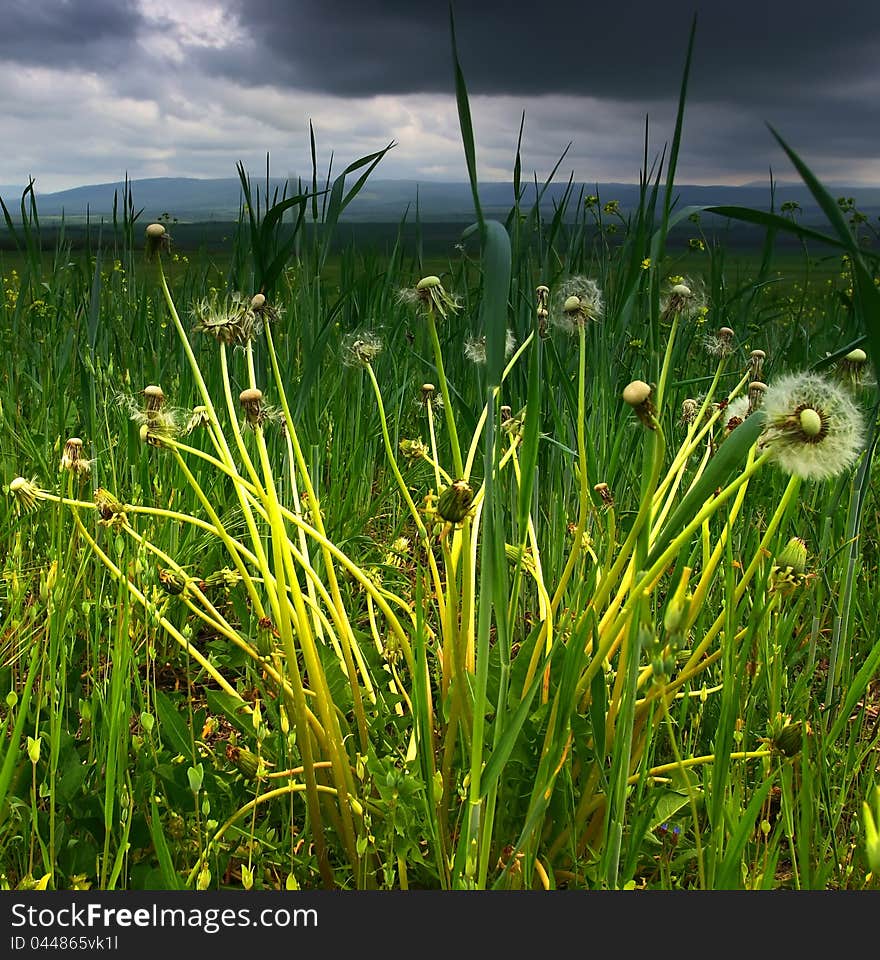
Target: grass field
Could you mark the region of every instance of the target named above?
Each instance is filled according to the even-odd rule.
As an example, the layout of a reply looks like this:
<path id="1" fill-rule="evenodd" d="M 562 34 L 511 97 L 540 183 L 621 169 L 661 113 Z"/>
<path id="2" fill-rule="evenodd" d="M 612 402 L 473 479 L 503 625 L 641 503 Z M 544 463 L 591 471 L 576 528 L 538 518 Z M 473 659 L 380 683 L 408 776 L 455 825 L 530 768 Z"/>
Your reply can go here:
<path id="1" fill-rule="evenodd" d="M 127 221 L 83 244 L 43 236 L 33 216 L 14 229 L 1 256 L 0 343 L 0 692 L 0 881 L 11 889 L 584 888 L 875 889 L 880 865 L 878 769 L 878 506 L 871 481 L 876 437 L 877 261 L 806 169 L 802 172 L 830 216 L 826 243 L 773 214 L 757 214 L 762 245 L 744 251 L 694 223 L 687 244 L 670 242 L 672 183 L 646 182 L 640 209 L 625 219 L 583 204 L 548 218 L 525 205 L 447 245 L 400 234 L 387 243 L 339 242 L 332 225 L 357 187 L 341 181 L 318 229 L 284 230 L 282 216 L 312 209 L 307 197 L 278 207 L 254 194 L 227 246 L 167 245 L 165 228 Z M 808 244 L 802 253 L 774 242 L 785 231 Z"/>

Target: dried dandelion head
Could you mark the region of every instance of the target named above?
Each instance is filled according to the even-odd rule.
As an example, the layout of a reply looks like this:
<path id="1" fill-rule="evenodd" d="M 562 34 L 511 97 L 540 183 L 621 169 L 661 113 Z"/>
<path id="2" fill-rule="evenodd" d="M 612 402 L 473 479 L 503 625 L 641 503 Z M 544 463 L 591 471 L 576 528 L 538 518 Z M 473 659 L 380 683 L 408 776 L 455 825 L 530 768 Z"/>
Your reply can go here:
<path id="1" fill-rule="evenodd" d="M 136 397 L 120 392 L 116 397 L 116 403 L 126 409 L 130 419 L 141 427 L 141 435 L 144 440 L 158 445 L 159 441 L 175 436 L 180 432 L 185 415 L 184 411 L 168 406 L 164 392 L 160 386 L 150 383 Z"/>
<path id="2" fill-rule="evenodd" d="M 460 308 L 459 302 L 446 291 L 439 277 L 432 275 L 420 279 L 414 288 L 406 288 L 398 292 L 397 297 L 398 302 L 409 305 L 414 304 L 422 304 L 427 311 L 445 320 L 450 313 L 457 312 Z"/>
<path id="3" fill-rule="evenodd" d="M 65 443 L 60 463 L 60 470 L 69 472 L 81 482 L 88 480 L 91 474 L 92 462 L 82 457 L 83 441 L 78 437 L 70 437 Z"/>
<path id="4" fill-rule="evenodd" d="M 145 229 L 145 251 L 148 259 L 152 259 L 169 250 L 171 243 L 171 237 L 168 233 L 164 225 L 160 223 L 151 223 Z"/>
<path id="5" fill-rule="evenodd" d="M 867 377 L 869 370 L 868 360 L 866 352 L 860 348 L 855 348 L 842 357 L 836 365 L 836 369 L 843 382 L 854 389 L 867 385 L 870 381 Z"/>
<path id="6" fill-rule="evenodd" d="M 760 381 L 762 376 L 764 364 L 766 359 L 766 352 L 760 349 L 753 349 L 750 354 L 749 361 L 749 367 L 750 379 L 753 381 Z"/>
<path id="7" fill-rule="evenodd" d="M 127 525 L 127 515 L 124 504 L 106 489 L 100 487 L 95 490 L 93 497 L 99 514 L 99 523 L 115 529 L 119 529 Z"/>
<path id="8" fill-rule="evenodd" d="M 623 401 L 631 406 L 638 417 L 645 426 L 652 430 L 656 429 L 655 410 L 651 400 L 652 388 L 642 380 L 635 380 L 627 385 L 622 394 Z"/>
<path id="9" fill-rule="evenodd" d="M 246 423 L 253 427 L 261 426 L 271 418 L 269 410 L 263 401 L 263 392 L 256 388 L 248 388 L 240 392 L 239 398 L 245 417 Z"/>
<path id="10" fill-rule="evenodd" d="M 23 515 L 36 510 L 43 493 L 34 478 L 30 480 L 19 476 L 11 481 L 8 492 L 13 496 L 17 513 Z"/>

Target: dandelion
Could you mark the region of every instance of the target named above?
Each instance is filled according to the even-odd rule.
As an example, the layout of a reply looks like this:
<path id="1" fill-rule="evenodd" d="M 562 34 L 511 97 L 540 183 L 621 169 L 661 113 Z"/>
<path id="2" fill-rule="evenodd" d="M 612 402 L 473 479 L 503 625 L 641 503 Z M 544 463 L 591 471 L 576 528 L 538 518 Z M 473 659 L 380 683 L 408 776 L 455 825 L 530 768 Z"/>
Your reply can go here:
<path id="1" fill-rule="evenodd" d="M 487 359 L 486 344 L 486 336 L 481 336 L 474 338 L 467 338 L 464 343 L 464 349 L 465 357 L 470 361 L 476 364 L 485 364 Z"/>
<path id="2" fill-rule="evenodd" d="M 189 434 L 201 427 L 208 425 L 210 422 L 210 418 L 207 407 L 203 405 L 199 405 L 194 407 L 186 424 L 183 430 L 184 434 Z"/>
<path id="3" fill-rule="evenodd" d="M 370 331 L 362 331 L 348 334 L 343 342 L 343 359 L 347 366 L 370 366 L 383 349 L 383 343 L 377 335 Z"/>
<path id="4" fill-rule="evenodd" d="M 399 449 L 402 455 L 408 460 L 412 461 L 420 459 L 427 459 L 429 455 L 429 450 L 427 444 L 420 438 L 410 439 L 404 438 L 399 441 Z"/>
<path id="5" fill-rule="evenodd" d="M 255 428 L 262 425 L 272 418 L 272 414 L 269 408 L 264 404 L 262 391 L 256 388 L 250 388 L 240 391 L 239 400 L 245 415 L 246 423 Z"/>
<path id="6" fill-rule="evenodd" d="M 695 421 L 699 406 L 698 401 L 692 398 L 686 398 L 682 403 L 681 409 L 680 422 L 681 425 L 690 425 Z"/>
<path id="7" fill-rule="evenodd" d="M 452 524 L 458 524 L 463 522 L 470 510 L 474 495 L 474 491 L 466 480 L 457 480 L 449 486 L 440 491 L 436 507 L 438 515 L 444 520 Z"/>
<path id="8" fill-rule="evenodd" d="M 836 369 L 843 381 L 851 387 L 856 388 L 866 384 L 865 376 L 868 369 L 866 352 L 860 348 L 855 348 L 847 353 L 836 365 Z"/>
<path id="9" fill-rule="evenodd" d="M 549 288 L 545 285 L 541 284 L 536 289 L 536 312 L 538 320 L 538 333 L 542 338 L 546 337 L 548 333 L 549 313 L 548 306 L 550 293 Z"/>
<path id="10" fill-rule="evenodd" d="M 753 349 L 750 354 L 749 363 L 749 374 L 752 381 L 761 381 L 766 352 L 760 349 Z"/>
<path id="11" fill-rule="evenodd" d="M 415 401 L 416 405 L 426 412 L 430 408 L 434 413 L 443 409 L 443 399 L 442 394 L 437 393 L 434 383 L 424 383 L 421 387 L 419 394 Z"/>
<path id="12" fill-rule="evenodd" d="M 99 523 L 117 530 L 126 526 L 128 522 L 125 506 L 114 496 L 104 488 L 98 487 L 95 491 L 93 497 L 100 517 Z"/>
<path id="13" fill-rule="evenodd" d="M 708 336 L 704 339 L 704 346 L 707 352 L 712 356 L 720 358 L 729 356 L 734 350 L 734 331 L 729 327 L 723 327 L 718 330 L 716 334 Z"/>
<path id="14" fill-rule="evenodd" d="M 383 562 L 387 566 L 391 566 L 400 569 L 405 565 L 411 553 L 411 541 L 406 537 L 398 537 L 392 543 L 390 549 L 386 554 Z"/>
<path id="15" fill-rule="evenodd" d="M 126 409 L 130 419 L 141 427 L 142 439 L 148 442 L 160 441 L 165 438 L 173 436 L 180 432 L 182 419 L 186 414 L 179 409 L 167 406 L 165 393 L 160 386 L 151 383 L 141 391 L 138 398 L 124 393 L 116 394 L 116 403 Z"/>
<path id="16" fill-rule="evenodd" d="M 456 312 L 460 307 L 459 302 L 446 291 L 439 277 L 431 275 L 423 278 L 417 283 L 414 289 L 405 289 L 398 292 L 397 298 L 399 303 L 406 304 L 423 303 L 427 309 L 432 311 L 444 320 L 450 312 Z"/>
<path id="17" fill-rule="evenodd" d="M 9 484 L 9 493 L 14 497 L 16 509 L 20 516 L 36 510 L 39 501 L 43 492 L 39 487 L 35 479 L 28 480 L 23 477 L 17 477 Z"/>
<path id="18" fill-rule="evenodd" d="M 65 443 L 60 463 L 60 471 L 68 471 L 82 482 L 87 481 L 91 474 L 91 461 L 82 458 L 83 441 L 77 437 L 71 437 Z"/>
<path id="19" fill-rule="evenodd" d="M 603 504 L 607 507 L 613 507 L 615 502 L 613 494 L 607 483 L 601 482 L 594 485 L 594 490 L 602 501 Z"/>
<path id="20" fill-rule="evenodd" d="M 153 259 L 160 254 L 170 250 L 171 238 L 163 224 L 157 223 L 151 223 L 145 229 L 145 250 L 148 259 Z"/>
<path id="21" fill-rule="evenodd" d="M 206 297 L 196 302 L 191 311 L 191 315 L 195 322 L 194 332 L 207 334 L 215 339 L 218 343 L 228 346 L 243 346 L 261 332 L 265 312 L 265 298 L 261 293 L 246 303 L 239 293 L 227 298 Z M 259 297 L 263 297 L 262 301 L 258 301 L 259 313 L 255 311 L 252 304 Z"/>
<path id="22" fill-rule="evenodd" d="M 749 384 L 748 395 L 748 413 L 750 414 L 760 407 L 764 398 L 764 395 L 768 389 L 767 384 L 761 381 L 753 381 Z"/>
<path id="23" fill-rule="evenodd" d="M 635 380 L 628 384 L 621 395 L 623 399 L 634 411 L 645 426 L 652 430 L 656 429 L 655 410 L 650 398 L 652 390 L 648 384 L 640 380 Z"/>
<path id="24" fill-rule="evenodd" d="M 673 314 L 678 314 L 686 318 L 692 318 L 700 322 L 704 322 L 708 313 L 708 308 L 702 287 L 694 282 L 680 276 L 668 277 L 671 286 L 661 305 L 662 312 L 667 318 Z"/>
<path id="25" fill-rule="evenodd" d="M 800 373 L 786 376 L 767 389 L 762 402 L 766 425 L 758 444 L 770 451 L 773 459 L 787 473 L 804 478 L 821 480 L 835 476 L 853 464 L 861 451 L 863 427 L 861 414 L 843 390 L 822 376 L 814 373 Z"/>
<path id="26" fill-rule="evenodd" d="M 574 333 L 591 320 L 599 320 L 604 312 L 604 298 L 601 290 L 594 280 L 581 276 L 573 276 L 561 285 L 556 300 L 556 307 L 553 312 L 551 322 L 566 333 Z"/>
<path id="27" fill-rule="evenodd" d="M 250 304 L 250 310 L 254 313 L 256 320 L 255 327 L 257 328 L 255 332 L 259 333 L 263 323 L 274 323 L 281 319 L 282 313 L 282 309 L 273 305 L 269 304 L 264 294 L 258 293 L 252 297 Z"/>
<path id="28" fill-rule="evenodd" d="M 807 571 L 807 565 L 808 553 L 805 541 L 798 537 L 792 537 L 778 555 L 771 569 L 770 589 L 788 596 L 810 581 L 812 577 Z"/>

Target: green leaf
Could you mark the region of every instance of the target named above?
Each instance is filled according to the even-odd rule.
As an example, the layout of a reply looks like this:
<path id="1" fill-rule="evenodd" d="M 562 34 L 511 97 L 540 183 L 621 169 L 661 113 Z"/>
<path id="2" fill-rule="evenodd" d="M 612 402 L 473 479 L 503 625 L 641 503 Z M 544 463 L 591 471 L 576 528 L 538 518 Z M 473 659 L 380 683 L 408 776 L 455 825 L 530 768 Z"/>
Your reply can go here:
<path id="1" fill-rule="evenodd" d="M 184 721 L 178 708 L 164 692 L 157 690 L 155 694 L 156 713 L 159 719 L 159 727 L 160 735 L 165 744 L 177 754 L 187 757 L 193 757 L 193 749 L 191 732 Z"/>
<path id="2" fill-rule="evenodd" d="M 150 831 L 160 868 L 165 889 L 174 890 L 181 889 L 181 882 L 174 868 L 172 857 L 163 831 L 161 818 L 155 798 L 151 796 L 151 813 L 148 819 Z"/>

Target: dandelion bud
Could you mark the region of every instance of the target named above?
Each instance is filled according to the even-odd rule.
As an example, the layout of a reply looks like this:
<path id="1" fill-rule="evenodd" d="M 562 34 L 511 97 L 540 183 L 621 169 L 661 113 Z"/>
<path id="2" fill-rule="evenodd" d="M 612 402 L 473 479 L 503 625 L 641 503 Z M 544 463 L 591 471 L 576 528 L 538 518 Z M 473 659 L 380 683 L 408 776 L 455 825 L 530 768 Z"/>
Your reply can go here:
<path id="1" fill-rule="evenodd" d="M 780 552 L 771 570 L 770 583 L 770 589 L 787 596 L 805 584 L 812 578 L 807 572 L 807 550 L 805 542 L 799 538 L 795 537 L 790 539 L 786 545 Z"/>
<path id="2" fill-rule="evenodd" d="M 256 779 L 260 767 L 260 757 L 251 751 L 229 743 L 226 749 L 226 757 L 246 779 Z"/>
<path id="3" fill-rule="evenodd" d="M 808 553 L 805 541 L 797 537 L 792 537 L 779 554 L 777 558 L 777 566 L 784 569 L 789 569 L 796 573 L 801 575 L 805 573 Z"/>
<path id="4" fill-rule="evenodd" d="M 183 592 L 186 586 L 186 579 L 180 574 L 172 570 L 165 568 L 159 568 L 158 573 L 158 579 L 160 584 L 164 591 L 173 596 L 178 596 Z"/>
<path id="5" fill-rule="evenodd" d="M 430 383 L 424 383 L 421 388 L 422 396 L 424 400 L 428 400 L 434 393 L 436 388 L 434 384 Z"/>
<path id="6" fill-rule="evenodd" d="M 790 758 L 795 756 L 801 751 L 803 742 L 803 722 L 795 722 L 785 725 L 781 730 L 771 741 L 773 748 L 781 753 L 785 756 Z"/>
<path id="7" fill-rule="evenodd" d="M 563 310 L 567 313 L 571 314 L 576 313 L 581 309 L 581 302 L 579 297 L 572 295 L 566 299 L 563 305 Z"/>
<path id="8" fill-rule="evenodd" d="M 240 402 L 244 411 L 247 422 L 253 426 L 259 426 L 265 421 L 266 413 L 262 400 L 263 394 L 258 388 L 249 388 L 242 391 L 239 396 Z"/>
<path id="9" fill-rule="evenodd" d="M 503 424 L 510 420 L 512 415 L 512 410 L 511 406 L 507 405 L 502 405 L 500 408 L 500 420 L 501 424 Z"/>
<path id="10" fill-rule="evenodd" d="M 692 295 L 691 289 L 686 285 L 682 283 L 678 283 L 673 286 L 671 293 L 677 297 L 684 299 L 690 298 Z"/>
<path id="11" fill-rule="evenodd" d="M 866 364 L 867 357 L 866 352 L 860 348 L 856 348 L 845 355 L 844 360 L 849 363 L 860 365 Z"/>
<path id="12" fill-rule="evenodd" d="M 650 429 L 655 429 L 655 411 L 650 399 L 652 391 L 648 384 L 640 380 L 636 380 L 629 383 L 622 393 L 623 400 L 634 409 L 634 411 L 644 425 Z"/>
<path id="13" fill-rule="evenodd" d="M 420 279 L 416 285 L 416 289 L 420 291 L 424 290 L 428 290 L 442 286 L 440 279 L 434 275 L 430 275 Z"/>
<path id="14" fill-rule="evenodd" d="M 263 309 L 266 303 L 266 299 L 265 295 L 261 293 L 257 293 L 251 300 L 251 304 L 250 305 L 252 310 L 257 311 Z"/>
<path id="15" fill-rule="evenodd" d="M 537 286 L 536 292 L 537 310 L 546 309 L 549 298 L 550 291 L 548 287 L 544 284 Z"/>
<path id="16" fill-rule="evenodd" d="M 469 512 L 474 495 L 473 490 L 466 480 L 457 480 L 450 486 L 443 489 L 439 496 L 436 507 L 437 514 L 444 520 L 453 524 L 461 523 Z"/>

